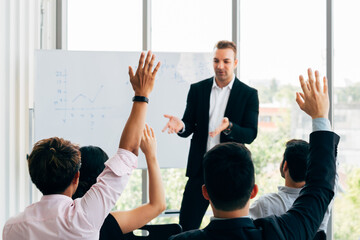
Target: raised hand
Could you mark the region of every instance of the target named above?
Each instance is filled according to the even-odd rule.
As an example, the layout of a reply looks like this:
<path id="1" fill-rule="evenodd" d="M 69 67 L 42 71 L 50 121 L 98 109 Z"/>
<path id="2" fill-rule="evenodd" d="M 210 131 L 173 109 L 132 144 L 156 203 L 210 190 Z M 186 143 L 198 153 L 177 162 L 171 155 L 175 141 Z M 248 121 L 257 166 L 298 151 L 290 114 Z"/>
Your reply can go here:
<path id="1" fill-rule="evenodd" d="M 136 100 L 133 104 L 130 115 L 126 123 L 120 139 L 119 148 L 125 149 L 132 152 L 136 155 L 138 155 L 138 151 L 145 123 L 146 113 L 148 104 L 144 102 L 137 102 Z M 141 53 L 139 60 L 139 65 L 137 69 L 135 76 L 133 70 L 130 66 L 129 71 L 130 81 L 135 92 L 135 96 L 139 96 L 148 97 L 152 90 L 154 86 L 155 77 L 158 70 L 160 66 L 160 61 L 156 66 L 154 70 L 152 70 L 155 60 L 155 56 L 149 51 L 144 62 L 145 54 Z"/>
<path id="2" fill-rule="evenodd" d="M 308 72 L 308 78 L 309 78 L 306 82 L 301 74 L 299 77 L 301 87 L 304 93 L 296 92 L 296 101 L 301 109 L 310 116 L 314 119 L 317 118 L 328 118 L 329 108 L 329 101 L 327 80 L 326 77 L 323 77 L 323 86 L 321 87 L 319 72 L 315 70 L 315 81 L 314 79 L 312 70 L 309 67 Z"/>
<path id="3" fill-rule="evenodd" d="M 148 97 L 152 90 L 154 85 L 155 79 L 156 74 L 160 66 L 160 62 L 157 63 L 156 67 L 152 71 L 155 59 L 155 55 L 150 51 L 148 51 L 145 61 L 144 62 L 145 54 L 143 53 L 142 52 L 139 60 L 139 64 L 135 74 L 135 76 L 133 70 L 130 65 L 129 67 L 129 71 L 130 81 L 135 92 L 135 96 L 143 96 Z"/>
<path id="4" fill-rule="evenodd" d="M 156 154 L 157 144 L 155 135 L 153 129 L 146 124 L 145 123 L 145 128 L 144 128 L 142 137 L 140 145 L 140 147 L 143 153 L 145 154 L 148 164 L 151 159 L 155 159 L 156 161 Z"/>
<path id="5" fill-rule="evenodd" d="M 168 129 L 168 133 L 178 133 L 184 127 L 183 123 L 180 119 L 176 117 L 171 115 L 166 115 L 165 113 L 164 117 L 169 119 L 168 123 L 166 125 L 163 129 L 162 132 L 166 131 L 166 129 Z"/>
<path id="6" fill-rule="evenodd" d="M 214 131 L 210 132 L 209 133 L 210 137 L 214 137 L 221 133 L 224 130 L 228 128 L 229 124 L 229 119 L 226 117 L 224 117 L 221 123 Z"/>

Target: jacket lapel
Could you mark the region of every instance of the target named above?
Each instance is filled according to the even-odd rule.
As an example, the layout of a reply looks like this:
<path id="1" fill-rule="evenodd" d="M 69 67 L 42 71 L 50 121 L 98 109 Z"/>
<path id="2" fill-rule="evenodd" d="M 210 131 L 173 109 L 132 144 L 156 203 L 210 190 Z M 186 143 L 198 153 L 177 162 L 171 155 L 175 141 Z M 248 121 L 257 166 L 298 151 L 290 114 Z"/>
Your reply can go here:
<path id="1" fill-rule="evenodd" d="M 202 96 L 203 105 L 202 103 L 203 108 L 202 108 L 204 119 L 204 123 L 207 123 L 208 126 L 209 120 L 209 114 L 210 100 L 210 96 L 211 90 L 213 83 L 213 78 L 211 78 L 206 81 L 205 83 L 202 91 L 203 93 L 203 98 Z"/>
<path id="2" fill-rule="evenodd" d="M 238 78 L 235 78 L 233 86 L 231 90 L 227 105 L 226 107 L 224 116 L 230 117 L 229 116 L 233 111 L 233 109 L 235 109 L 238 103 L 239 95 L 241 95 L 241 84 Z"/>

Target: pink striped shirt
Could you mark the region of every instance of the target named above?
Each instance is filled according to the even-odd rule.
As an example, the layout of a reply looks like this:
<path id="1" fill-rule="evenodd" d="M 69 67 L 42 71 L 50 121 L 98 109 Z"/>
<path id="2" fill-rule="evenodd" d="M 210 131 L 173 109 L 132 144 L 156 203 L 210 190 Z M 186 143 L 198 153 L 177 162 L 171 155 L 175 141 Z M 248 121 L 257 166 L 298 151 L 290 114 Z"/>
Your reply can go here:
<path id="1" fill-rule="evenodd" d="M 74 200 L 67 196 L 60 194 L 44 195 L 41 200 L 27 207 L 24 212 L 15 217 L 9 219 L 4 226 L 3 235 L 3 239 L 15 240 L 20 239 L 99 239 L 99 232 L 104 220 L 114 206 L 125 187 L 130 177 L 131 172 L 137 165 L 137 157 L 132 153 L 123 149 L 118 149 L 117 154 L 105 163 L 106 167 L 97 179 L 97 183 L 93 185 L 87 193 L 81 198 Z"/>

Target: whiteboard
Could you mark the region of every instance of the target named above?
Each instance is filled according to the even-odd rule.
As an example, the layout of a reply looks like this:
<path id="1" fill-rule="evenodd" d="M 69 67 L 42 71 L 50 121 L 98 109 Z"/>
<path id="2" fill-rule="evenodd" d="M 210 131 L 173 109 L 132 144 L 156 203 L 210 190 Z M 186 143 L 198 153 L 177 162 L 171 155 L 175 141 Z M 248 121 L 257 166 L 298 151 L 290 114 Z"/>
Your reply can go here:
<path id="1" fill-rule="evenodd" d="M 128 74 L 128 66 L 133 66 L 134 72 L 137 67 L 140 52 L 97 52 L 50 50 L 37 50 L 35 54 L 36 63 L 34 89 L 34 133 L 35 141 L 56 136 L 66 139 L 81 146 L 92 145 L 101 147 L 109 156 L 113 156 L 116 152 L 121 134 L 131 109 L 133 93 Z M 158 143 L 158 160 L 161 168 L 185 168 L 188 155 L 190 140 L 175 135 L 161 132 L 167 121 L 162 115 L 171 114 L 181 118 L 186 106 L 186 99 L 190 84 L 209 77 L 213 75 L 211 53 L 156 53 L 156 55 L 156 60 L 161 62 L 161 66 L 157 74 L 154 89 L 149 98 L 150 99 L 146 122 L 154 129 Z M 144 156 L 139 154 L 138 168 L 146 168 L 146 162 Z"/>

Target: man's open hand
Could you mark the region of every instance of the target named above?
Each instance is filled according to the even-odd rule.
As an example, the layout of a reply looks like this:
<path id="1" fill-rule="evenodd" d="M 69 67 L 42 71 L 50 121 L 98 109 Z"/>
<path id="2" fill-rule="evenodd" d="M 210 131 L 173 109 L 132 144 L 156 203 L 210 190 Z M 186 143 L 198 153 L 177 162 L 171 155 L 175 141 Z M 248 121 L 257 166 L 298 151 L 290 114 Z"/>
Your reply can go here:
<path id="1" fill-rule="evenodd" d="M 168 129 L 168 133 L 177 133 L 184 128 L 183 123 L 180 119 L 176 117 L 171 115 L 166 115 L 165 113 L 164 117 L 169 119 L 168 123 L 165 126 L 162 131 L 163 132 L 167 130 L 165 129 Z"/>
<path id="2" fill-rule="evenodd" d="M 314 119 L 317 118 L 328 118 L 329 108 L 329 101 L 327 80 L 326 77 L 323 77 L 323 86 L 321 87 L 319 72 L 315 70 L 315 81 L 313 75 L 312 71 L 309 67 L 308 72 L 308 78 L 309 78 L 306 82 L 301 74 L 299 77 L 301 87 L 304 93 L 296 92 L 296 101 L 301 109 L 310 116 Z"/>
<path id="3" fill-rule="evenodd" d="M 153 71 L 153 68 L 155 59 L 155 55 L 150 51 L 148 51 L 146 58 L 144 63 L 145 53 L 141 53 L 140 59 L 139 60 L 139 64 L 135 74 L 135 76 L 133 70 L 130 65 L 129 67 L 129 71 L 130 81 L 135 92 L 135 96 L 143 96 L 148 97 L 152 90 L 154 85 L 155 79 L 156 74 L 160 66 L 160 62 L 159 61 Z"/>
<path id="4" fill-rule="evenodd" d="M 216 136 L 229 127 L 229 123 L 230 123 L 228 118 L 226 117 L 224 117 L 221 123 L 214 131 L 210 132 L 209 133 L 210 137 L 214 137 Z"/>

